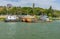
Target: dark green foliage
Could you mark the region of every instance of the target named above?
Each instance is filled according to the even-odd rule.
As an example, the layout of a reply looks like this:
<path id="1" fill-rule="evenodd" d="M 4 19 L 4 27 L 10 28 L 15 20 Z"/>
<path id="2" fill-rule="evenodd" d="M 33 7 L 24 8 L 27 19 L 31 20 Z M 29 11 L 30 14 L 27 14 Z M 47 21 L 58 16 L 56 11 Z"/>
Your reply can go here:
<path id="1" fill-rule="evenodd" d="M 57 17 L 55 16 L 60 16 L 60 11 L 58 10 L 53 10 L 51 5 L 49 8 L 50 9 L 45 9 L 38 7 L 34 7 L 35 5 L 33 3 L 33 8 L 31 7 L 13 7 L 9 8 L 5 7 L 1 7 L 4 9 L 2 11 L 0 7 L 0 15 L 13 14 L 17 15 L 21 15 L 32 14 L 39 15 L 43 14 L 47 14 L 48 16 Z"/>

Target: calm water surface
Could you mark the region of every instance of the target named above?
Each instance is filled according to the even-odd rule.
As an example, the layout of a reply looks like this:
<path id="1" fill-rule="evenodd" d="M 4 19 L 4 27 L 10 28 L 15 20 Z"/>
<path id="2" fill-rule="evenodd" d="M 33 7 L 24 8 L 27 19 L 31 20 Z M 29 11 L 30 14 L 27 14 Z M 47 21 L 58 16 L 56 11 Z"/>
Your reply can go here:
<path id="1" fill-rule="evenodd" d="M 38 23 L 29 23 L 15 22 L 16 23 L 12 22 L 4 23 L 6 22 L 0 22 L 0 39 L 60 39 L 60 21 L 55 21 L 51 22 L 50 23 L 48 22 L 42 23 L 44 22 L 40 23 L 42 22 Z"/>

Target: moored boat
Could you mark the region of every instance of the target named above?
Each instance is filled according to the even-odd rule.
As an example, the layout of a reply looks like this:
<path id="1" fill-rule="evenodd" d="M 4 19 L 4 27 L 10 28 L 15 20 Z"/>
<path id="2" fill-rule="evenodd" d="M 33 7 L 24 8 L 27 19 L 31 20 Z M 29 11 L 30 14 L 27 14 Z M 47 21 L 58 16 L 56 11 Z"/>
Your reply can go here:
<path id="1" fill-rule="evenodd" d="M 41 21 L 51 22 L 52 20 L 46 15 L 41 15 L 40 18 Z"/>
<path id="2" fill-rule="evenodd" d="M 19 20 L 17 16 L 15 15 L 8 15 L 5 19 L 4 21 L 7 22 L 18 22 Z"/>
<path id="3" fill-rule="evenodd" d="M 36 22 L 37 20 L 35 16 L 29 15 L 25 15 L 27 16 L 22 17 L 22 21 L 25 22 Z"/>

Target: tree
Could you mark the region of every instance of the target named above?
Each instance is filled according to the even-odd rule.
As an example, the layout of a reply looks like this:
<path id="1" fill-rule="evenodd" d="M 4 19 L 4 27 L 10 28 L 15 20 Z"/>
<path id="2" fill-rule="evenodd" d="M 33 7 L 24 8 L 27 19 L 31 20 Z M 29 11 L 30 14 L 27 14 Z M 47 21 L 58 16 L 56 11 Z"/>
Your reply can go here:
<path id="1" fill-rule="evenodd" d="M 52 6 L 50 6 L 47 13 L 48 16 L 53 16 L 53 11 Z"/>
<path id="2" fill-rule="evenodd" d="M 4 15 L 7 14 L 7 11 L 5 6 L 1 8 L 0 11 L 0 15 Z"/>

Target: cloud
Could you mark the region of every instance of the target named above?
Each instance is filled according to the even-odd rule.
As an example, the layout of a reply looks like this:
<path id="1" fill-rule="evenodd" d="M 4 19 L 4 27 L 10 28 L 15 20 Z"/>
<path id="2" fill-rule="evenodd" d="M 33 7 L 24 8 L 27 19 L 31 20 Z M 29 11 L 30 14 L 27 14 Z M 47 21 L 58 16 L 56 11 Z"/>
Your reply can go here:
<path id="1" fill-rule="evenodd" d="M 18 6 L 17 2 L 13 1 L 15 2 L 11 1 L 3 0 L 0 0 L 0 6 L 6 6 L 8 4 L 12 4 L 14 6 Z"/>
<path id="2" fill-rule="evenodd" d="M 17 2 L 21 0 L 19 0 L 4 0 L 6 1 Z"/>
<path id="3" fill-rule="evenodd" d="M 0 0 L 0 5 L 5 5 L 9 3 L 15 6 L 32 6 L 32 3 L 35 3 L 35 6 L 38 7 L 45 8 L 49 8 L 50 4 L 53 8 L 54 9 L 60 10 L 60 4 L 59 0 Z"/>

